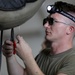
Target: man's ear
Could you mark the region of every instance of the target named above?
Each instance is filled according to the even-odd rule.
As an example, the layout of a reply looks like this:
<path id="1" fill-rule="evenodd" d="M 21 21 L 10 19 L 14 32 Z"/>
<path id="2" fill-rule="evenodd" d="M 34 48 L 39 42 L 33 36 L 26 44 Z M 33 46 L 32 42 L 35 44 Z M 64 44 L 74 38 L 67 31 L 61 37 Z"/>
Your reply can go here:
<path id="1" fill-rule="evenodd" d="M 68 25 L 66 34 L 69 35 L 71 33 L 75 31 L 75 27 L 73 26 L 69 26 Z"/>

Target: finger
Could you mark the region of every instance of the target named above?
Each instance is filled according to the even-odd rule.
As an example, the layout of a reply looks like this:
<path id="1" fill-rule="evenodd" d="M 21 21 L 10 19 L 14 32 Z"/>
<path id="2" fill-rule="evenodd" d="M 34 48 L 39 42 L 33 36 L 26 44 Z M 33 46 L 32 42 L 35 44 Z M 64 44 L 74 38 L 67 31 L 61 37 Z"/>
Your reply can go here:
<path id="1" fill-rule="evenodd" d="M 10 51 L 7 51 L 3 49 L 2 52 L 3 50 L 3 55 L 5 56 L 9 56 L 13 55 L 13 52 L 9 50 Z"/>
<path id="2" fill-rule="evenodd" d="M 12 45 L 13 44 L 12 41 L 8 40 L 7 40 L 3 43 L 7 45 Z"/>
<path id="3" fill-rule="evenodd" d="M 2 49 L 3 53 L 13 53 L 13 51 L 12 50 L 8 50 Z"/>
<path id="4" fill-rule="evenodd" d="M 14 54 L 9 54 L 3 53 L 3 55 L 7 57 L 10 57 Z"/>
<path id="5" fill-rule="evenodd" d="M 16 37 L 16 38 L 19 44 L 21 41 L 24 41 L 23 37 L 19 35 Z"/>
<path id="6" fill-rule="evenodd" d="M 8 50 L 13 50 L 13 45 L 3 45 L 3 47 L 2 45 L 3 49 Z"/>
<path id="7" fill-rule="evenodd" d="M 20 43 L 20 35 L 17 35 L 16 40 L 17 38 L 17 43 Z"/>

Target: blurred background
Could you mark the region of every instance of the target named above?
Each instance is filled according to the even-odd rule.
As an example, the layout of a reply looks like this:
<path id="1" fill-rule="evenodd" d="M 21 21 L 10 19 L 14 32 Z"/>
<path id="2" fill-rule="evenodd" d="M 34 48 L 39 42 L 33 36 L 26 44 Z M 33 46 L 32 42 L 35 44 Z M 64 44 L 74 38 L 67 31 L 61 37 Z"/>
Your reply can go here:
<path id="1" fill-rule="evenodd" d="M 25 41 L 29 44 L 32 49 L 32 50 L 34 57 L 38 54 L 41 49 L 41 45 L 44 40 L 45 32 L 44 34 L 44 29 L 42 24 L 43 18 L 45 18 L 48 14 L 46 11 L 46 9 L 47 5 L 52 4 L 56 1 L 63 1 L 61 0 L 46 0 L 42 5 L 36 14 L 30 19 L 22 25 L 18 27 L 15 27 L 15 38 L 17 34 L 18 35 L 19 34 L 24 37 Z M 8 75 L 6 65 L 6 60 L 4 56 L 2 54 L 2 62 L 1 71 L 1 75 Z M 4 30 L 3 40 L 8 39 L 10 39 L 10 29 L 6 30 Z M 75 0 L 62 0 L 69 3 L 75 4 Z M 16 56 L 17 59 L 19 63 L 23 66 L 24 66 L 22 60 Z"/>

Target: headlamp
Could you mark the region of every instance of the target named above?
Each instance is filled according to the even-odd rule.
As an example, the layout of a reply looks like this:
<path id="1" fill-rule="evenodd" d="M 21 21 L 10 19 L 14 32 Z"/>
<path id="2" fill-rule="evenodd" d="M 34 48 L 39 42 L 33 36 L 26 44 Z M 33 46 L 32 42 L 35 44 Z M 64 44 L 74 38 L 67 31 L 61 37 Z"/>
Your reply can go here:
<path id="1" fill-rule="evenodd" d="M 74 22 L 75 22 L 75 17 L 70 14 L 66 12 L 61 9 L 58 8 L 53 5 L 48 5 L 47 8 L 47 12 L 51 14 L 56 13 L 62 14 L 64 16 L 68 18 Z"/>

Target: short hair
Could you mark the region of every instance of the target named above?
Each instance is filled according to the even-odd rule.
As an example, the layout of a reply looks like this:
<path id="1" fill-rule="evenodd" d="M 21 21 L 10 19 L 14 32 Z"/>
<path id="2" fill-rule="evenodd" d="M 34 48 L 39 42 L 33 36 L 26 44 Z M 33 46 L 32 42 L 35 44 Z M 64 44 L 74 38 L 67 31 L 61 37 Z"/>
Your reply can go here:
<path id="1" fill-rule="evenodd" d="M 75 5 L 67 3 L 67 2 L 66 2 L 59 1 L 55 2 L 54 6 L 60 9 L 61 10 L 65 11 L 66 12 L 70 12 L 75 13 Z"/>

